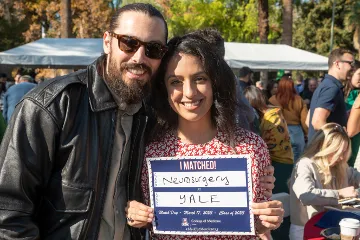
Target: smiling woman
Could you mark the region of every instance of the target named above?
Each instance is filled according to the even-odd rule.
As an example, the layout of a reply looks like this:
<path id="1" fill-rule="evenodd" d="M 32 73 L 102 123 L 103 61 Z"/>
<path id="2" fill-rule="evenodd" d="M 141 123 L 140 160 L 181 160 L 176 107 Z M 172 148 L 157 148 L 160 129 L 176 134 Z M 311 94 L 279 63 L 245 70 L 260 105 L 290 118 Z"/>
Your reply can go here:
<path id="1" fill-rule="evenodd" d="M 252 187 L 249 191 L 253 192 L 252 200 L 255 207 L 265 211 L 258 212 L 255 218 L 255 233 L 259 234 L 278 227 L 281 223 L 283 211 L 279 201 L 268 201 L 266 207 L 257 202 L 267 200 L 264 194 L 265 189 L 260 187 L 260 177 L 265 175 L 265 168 L 270 165 L 270 157 L 264 141 L 257 135 L 244 129 L 235 127 L 235 110 L 237 105 L 235 95 L 235 77 L 231 69 L 213 47 L 214 47 L 201 37 L 189 34 L 182 37 L 175 37 L 168 42 L 168 51 L 165 55 L 159 68 L 158 76 L 152 80 L 152 106 L 157 118 L 157 125 L 154 129 L 151 142 L 146 147 L 141 183 L 145 204 L 134 201 L 129 201 L 127 211 L 128 217 L 133 220 L 129 225 L 141 228 L 154 220 L 154 209 L 148 207 L 150 203 L 149 177 L 147 162 L 152 158 L 166 157 L 166 161 L 179 161 L 181 167 L 184 171 L 181 176 L 174 173 L 167 173 L 164 185 L 178 186 L 180 182 L 188 187 L 196 185 L 198 192 L 159 192 L 156 196 L 157 201 L 167 206 L 179 203 L 183 205 L 204 204 L 215 206 L 220 210 L 232 202 L 238 205 L 241 201 L 248 207 L 248 202 L 241 192 L 234 192 L 232 197 L 214 192 L 206 195 L 198 185 L 202 184 L 208 186 L 220 185 L 227 186 L 246 178 L 237 172 L 230 176 L 222 176 L 220 170 L 216 170 L 216 164 L 206 164 L 208 159 L 194 161 L 194 166 L 187 165 L 177 157 L 217 155 L 221 160 L 220 156 L 229 155 L 246 155 L 250 157 Z M 188 232 L 190 236 L 159 234 L 152 234 L 152 239 L 194 239 L 205 238 L 201 235 L 195 236 Z M 258 239 L 253 236 L 232 236 L 220 235 L 207 237 L 213 239 Z M 161 179 L 165 172 L 157 173 L 155 181 Z M 201 232 L 202 226 L 197 224 L 196 229 Z M 185 217 L 183 227 L 189 224 Z M 243 225 L 250 224 L 244 220 Z M 236 186 L 247 186 L 240 183 Z M 235 160 L 241 161 L 240 157 Z"/>

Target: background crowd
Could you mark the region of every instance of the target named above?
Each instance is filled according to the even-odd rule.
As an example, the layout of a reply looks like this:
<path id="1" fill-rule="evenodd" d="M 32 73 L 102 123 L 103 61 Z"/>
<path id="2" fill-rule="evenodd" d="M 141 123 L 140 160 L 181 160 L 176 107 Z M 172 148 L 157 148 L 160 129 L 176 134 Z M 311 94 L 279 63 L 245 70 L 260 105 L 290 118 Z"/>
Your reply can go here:
<path id="1" fill-rule="evenodd" d="M 285 192 L 290 194 L 290 216 L 291 220 L 290 239 L 302 239 L 304 234 L 304 226 L 308 220 L 318 212 L 324 211 L 324 206 L 337 205 L 339 199 L 359 196 L 355 190 L 359 186 L 360 176 L 357 170 L 359 166 L 360 128 L 359 122 L 360 116 L 359 106 L 360 102 L 359 92 L 360 82 L 360 64 L 354 58 L 350 51 L 343 49 L 336 49 L 331 52 L 328 62 L 329 72 L 322 78 L 315 78 L 303 79 L 302 75 L 298 74 L 293 79 L 291 75 L 285 73 L 277 80 L 271 81 L 265 89 L 262 82 L 254 84 L 250 81 L 252 72 L 249 68 L 245 67 L 240 71 L 240 84 L 244 89 L 244 94 L 256 113 L 255 128 L 267 144 L 275 171 L 276 182 L 273 193 Z M 286 224 L 289 220 L 285 218 L 280 239 L 286 239 L 289 228 Z"/>

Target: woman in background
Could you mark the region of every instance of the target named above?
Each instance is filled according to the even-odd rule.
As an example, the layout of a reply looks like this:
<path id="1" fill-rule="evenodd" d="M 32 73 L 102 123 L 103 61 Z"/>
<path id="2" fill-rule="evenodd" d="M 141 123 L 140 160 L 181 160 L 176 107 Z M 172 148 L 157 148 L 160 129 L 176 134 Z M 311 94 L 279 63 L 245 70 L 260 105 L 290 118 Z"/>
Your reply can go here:
<path id="1" fill-rule="evenodd" d="M 360 62 L 356 60 L 354 66 L 348 79 L 345 84 L 344 89 L 344 93 L 346 108 L 346 110 L 350 112 L 351 109 L 355 101 L 355 100 L 359 94 L 360 84 Z"/>
<path id="2" fill-rule="evenodd" d="M 265 97 L 267 102 L 269 98 L 270 99 L 274 94 L 275 96 L 278 90 L 278 82 L 276 81 L 272 80 L 270 81 L 269 81 L 266 87 L 266 91 L 263 92 Z"/>
<path id="3" fill-rule="evenodd" d="M 256 111 L 260 119 L 260 135 L 266 143 L 269 150 L 272 163 L 275 169 L 274 175 L 276 179 L 275 187 L 272 193 L 286 192 L 290 192 L 286 183 L 290 177 L 293 165 L 293 154 L 287 125 L 280 108 L 273 106 L 267 105 L 264 97 L 261 91 L 253 85 L 244 89 L 244 94 L 250 104 Z"/>
<path id="4" fill-rule="evenodd" d="M 269 100 L 270 103 L 276 106 L 281 106 L 283 114 L 288 126 L 292 148 L 294 156 L 293 158 L 295 162 L 297 161 L 304 149 L 305 145 L 305 136 L 307 136 L 308 128 L 305 123 L 308 111 L 305 103 L 301 97 L 296 93 L 294 86 L 294 82 L 290 79 L 284 75 L 279 82 L 278 91 L 276 95 L 272 96 Z"/>
<path id="5" fill-rule="evenodd" d="M 348 135 L 351 139 L 351 143 L 352 153 L 350 158 L 348 162 L 349 166 L 352 166 L 360 170 L 360 158 L 359 154 L 360 142 L 360 123 L 359 125 L 360 117 L 360 98 L 358 94 L 360 86 L 360 65 L 358 61 L 357 61 L 351 77 L 351 81 L 345 86 L 345 94 L 347 94 L 346 103 L 347 107 L 351 107 L 349 116 L 347 124 L 347 129 Z M 349 93 L 349 88 L 352 89 Z M 348 86 L 351 85 L 351 87 Z"/>
<path id="6" fill-rule="evenodd" d="M 305 223 L 314 215 L 319 212 L 324 211 L 324 206 L 338 205 L 338 199 L 346 198 L 357 197 L 357 193 L 356 189 L 359 187 L 360 177 L 360 173 L 355 169 L 348 166 L 347 162 L 351 154 L 350 140 L 343 127 L 335 123 L 327 123 L 318 131 L 317 131 L 305 150 L 301 158 L 295 166 L 290 181 L 290 203 L 291 215 L 290 240 L 303 240 L 304 228 Z"/>

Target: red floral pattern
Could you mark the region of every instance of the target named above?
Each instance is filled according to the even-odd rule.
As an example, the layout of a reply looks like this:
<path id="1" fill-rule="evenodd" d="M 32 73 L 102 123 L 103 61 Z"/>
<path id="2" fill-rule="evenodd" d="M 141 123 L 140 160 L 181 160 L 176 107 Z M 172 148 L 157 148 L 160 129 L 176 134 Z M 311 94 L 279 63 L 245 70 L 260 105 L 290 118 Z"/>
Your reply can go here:
<path id="1" fill-rule="evenodd" d="M 162 140 L 151 143 L 146 147 L 145 158 L 160 157 L 189 156 L 219 155 L 250 154 L 252 162 L 253 202 L 259 202 L 264 200 L 268 200 L 263 194 L 259 184 L 259 177 L 264 175 L 264 168 L 271 164 L 267 147 L 264 141 L 257 135 L 243 129 L 238 129 L 235 134 L 235 152 L 230 146 L 229 141 L 227 136 L 219 131 L 214 139 L 207 143 L 203 144 L 188 144 L 184 143 L 170 132 L 166 133 Z M 246 240 L 259 238 L 252 236 L 220 236 L 209 236 L 207 235 L 199 236 L 165 235 L 156 235 L 152 234 L 152 239 L 167 240 L 188 240 L 192 239 L 205 240 L 222 240 L 239 239 Z M 146 205 L 150 205 L 148 181 L 148 171 L 146 161 L 144 161 L 142 173 L 141 185 Z M 259 220 L 255 215 L 255 223 Z"/>

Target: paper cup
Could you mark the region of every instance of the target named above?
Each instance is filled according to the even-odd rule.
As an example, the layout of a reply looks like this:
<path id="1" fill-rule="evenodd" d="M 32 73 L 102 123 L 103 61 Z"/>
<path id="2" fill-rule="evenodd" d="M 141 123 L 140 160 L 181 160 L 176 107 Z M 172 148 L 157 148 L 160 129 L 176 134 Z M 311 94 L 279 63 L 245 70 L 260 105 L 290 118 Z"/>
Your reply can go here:
<path id="1" fill-rule="evenodd" d="M 342 240 L 357 240 L 360 232 L 360 221 L 356 219 L 349 218 L 345 218 L 341 220 L 339 224 L 340 225 L 341 239 Z"/>

